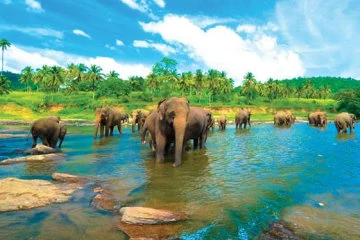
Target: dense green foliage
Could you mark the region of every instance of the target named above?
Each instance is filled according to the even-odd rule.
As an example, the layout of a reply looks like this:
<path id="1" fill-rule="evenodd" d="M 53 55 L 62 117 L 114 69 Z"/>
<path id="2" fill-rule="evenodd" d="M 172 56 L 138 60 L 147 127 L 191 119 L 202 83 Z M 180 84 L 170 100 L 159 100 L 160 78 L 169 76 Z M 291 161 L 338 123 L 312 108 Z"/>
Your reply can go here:
<path id="1" fill-rule="evenodd" d="M 357 116 L 360 117 L 360 87 L 354 90 L 346 90 L 338 93 L 335 97 L 339 102 L 338 109 L 338 111 L 345 111 L 353 113 Z"/>
<path id="2" fill-rule="evenodd" d="M 360 107 L 356 94 L 349 89 L 360 86 L 360 80 L 329 77 L 299 78 L 280 80 L 270 79 L 264 83 L 257 81 L 255 76 L 250 72 L 245 75 L 241 86 L 234 87 L 234 81 L 226 76 L 225 72 L 212 69 L 205 72 L 199 69 L 194 72 L 186 72 L 178 73 L 177 68 L 177 62 L 169 58 L 163 58 L 162 60 L 154 64 L 151 72 L 146 78 L 134 76 L 124 80 L 119 77 L 119 73 L 112 71 L 104 75 L 101 68 L 95 65 L 88 67 L 83 64 L 69 64 L 66 68 L 45 65 L 41 68 L 35 70 L 28 66 L 23 69 L 20 75 L 5 73 L 11 81 L 11 90 L 21 89 L 29 94 L 34 91 L 46 93 L 41 102 L 30 108 L 39 111 L 49 106 L 58 104 L 63 105 L 73 105 L 80 109 L 91 109 L 102 104 L 128 104 L 128 108 L 139 107 L 144 104 L 155 103 L 160 100 L 172 96 L 186 96 L 193 105 L 197 105 L 217 107 L 226 106 L 234 107 L 239 105 L 251 107 L 258 106 L 267 106 L 271 108 L 292 108 L 299 109 L 303 108 L 310 109 L 321 108 L 333 113 L 337 109 L 350 109 L 353 113 L 356 107 Z M 339 108 L 335 105 L 335 101 L 331 101 L 327 104 L 320 99 L 335 98 L 341 102 Z M 71 99 L 76 99 L 75 103 L 65 102 L 61 96 Z M 62 101 L 56 101 L 59 97 Z"/>

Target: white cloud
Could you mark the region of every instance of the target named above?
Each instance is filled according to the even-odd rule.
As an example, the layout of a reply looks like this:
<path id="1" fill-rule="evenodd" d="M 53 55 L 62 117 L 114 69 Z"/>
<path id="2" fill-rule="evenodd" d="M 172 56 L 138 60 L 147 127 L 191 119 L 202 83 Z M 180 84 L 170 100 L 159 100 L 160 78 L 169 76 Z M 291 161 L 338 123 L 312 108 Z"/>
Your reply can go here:
<path id="1" fill-rule="evenodd" d="M 71 63 L 76 63 L 74 64 L 82 63 L 88 66 L 95 64 L 101 67 L 105 74 L 113 70 L 120 74 L 121 78 L 126 79 L 132 76 L 147 76 L 151 71 L 151 66 L 147 66 L 143 64 L 131 64 L 124 62 L 118 62 L 111 58 L 98 56 L 96 57 L 87 57 L 64 53 L 64 52 L 47 49 L 31 48 L 19 46 L 12 44 L 4 53 L 4 69 L 12 72 L 19 73 L 24 67 L 29 66 L 35 69 L 40 68 L 45 64 L 51 66 L 55 65 L 65 67 Z"/>
<path id="2" fill-rule="evenodd" d="M 146 41 L 140 40 L 134 40 L 133 42 L 133 46 L 139 48 L 153 48 L 162 53 L 163 55 L 167 56 L 171 54 L 175 54 L 176 52 L 176 50 L 170 46 L 166 45 L 167 44 L 154 43 L 150 43 Z"/>
<path id="3" fill-rule="evenodd" d="M 116 39 L 116 45 L 119 46 L 124 46 L 124 43 L 120 40 Z"/>
<path id="4" fill-rule="evenodd" d="M 201 28 L 205 28 L 211 26 L 220 24 L 224 24 L 231 23 L 236 21 L 238 21 L 233 18 L 222 18 L 203 16 L 186 16 L 191 22 L 195 24 Z"/>
<path id="5" fill-rule="evenodd" d="M 25 0 L 25 4 L 28 6 L 27 10 L 30 11 L 38 12 L 42 12 L 44 11 L 41 6 L 41 5 L 38 1 L 32 0 Z"/>
<path id="6" fill-rule="evenodd" d="M 154 15 L 152 11 L 149 7 L 146 0 L 119 0 L 122 2 L 126 5 L 132 9 L 139 11 L 146 14 L 152 19 L 157 19 L 158 17 Z M 158 1 L 161 5 L 161 1 L 163 0 L 155 0 L 153 1 Z"/>
<path id="7" fill-rule="evenodd" d="M 307 70 L 307 75 L 338 76 L 360 78 L 360 70 L 359 66 L 360 58 L 359 42 L 360 36 L 360 26 L 359 22 L 360 16 L 360 6 L 357 0 L 346 0 L 342 1 L 334 0 L 306 0 L 302 1 L 292 0 L 279 1 L 276 6 L 276 18 L 279 30 L 283 35 L 288 44 L 298 51 L 304 61 L 304 64 Z"/>
<path id="8" fill-rule="evenodd" d="M 108 44 L 106 44 L 105 47 L 111 50 L 116 50 L 116 48 L 115 47 Z"/>
<path id="9" fill-rule="evenodd" d="M 85 37 L 91 39 L 91 36 L 86 33 L 83 31 L 78 29 L 74 29 L 73 32 L 76 36 L 77 35 Z"/>
<path id="10" fill-rule="evenodd" d="M 165 7 L 165 3 L 164 0 L 153 0 L 160 8 L 164 8 Z"/>
<path id="11" fill-rule="evenodd" d="M 5 31 L 16 31 L 24 33 L 37 37 L 53 37 L 59 39 L 63 39 L 64 35 L 64 33 L 63 32 L 47 28 L 30 28 L 22 27 L 7 25 L 0 25 L 0 30 Z"/>
<path id="12" fill-rule="evenodd" d="M 247 24 L 242 24 L 244 25 L 239 25 L 236 29 L 237 32 L 254 33 L 256 31 L 256 27 L 255 25 Z"/>
<path id="13" fill-rule="evenodd" d="M 224 71 L 235 80 L 235 85 L 240 84 L 244 76 L 248 72 L 252 72 L 255 76 L 257 80 L 266 81 L 271 77 L 280 79 L 292 77 L 302 76 L 305 72 L 302 61 L 297 53 L 287 49 L 277 43 L 277 38 L 262 32 L 257 33 L 253 35 L 248 35 L 246 39 L 243 38 L 233 30 L 224 26 L 217 26 L 209 28 L 205 31 L 199 27 L 188 18 L 174 15 L 166 15 L 162 21 L 146 23 L 140 23 L 144 30 L 147 32 L 160 34 L 163 39 L 170 44 L 180 44 L 189 57 L 201 63 L 206 67 Z"/>

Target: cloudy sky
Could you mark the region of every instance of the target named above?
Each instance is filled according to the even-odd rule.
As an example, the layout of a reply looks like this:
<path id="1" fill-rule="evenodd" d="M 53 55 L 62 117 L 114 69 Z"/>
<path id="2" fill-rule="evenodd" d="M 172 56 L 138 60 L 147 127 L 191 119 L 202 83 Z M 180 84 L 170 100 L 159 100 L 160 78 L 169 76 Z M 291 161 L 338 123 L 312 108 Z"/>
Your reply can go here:
<path id="1" fill-rule="evenodd" d="M 214 69 L 224 71 L 235 80 L 235 85 L 240 85 L 246 72 L 252 72 L 257 80 L 265 81 L 271 78 L 279 79 L 303 76 L 339 76 L 360 79 L 360 4 L 357 0 L 177 0 L 9 0 L 0 0 L 0 39 L 5 38 L 13 45 L 5 51 L 5 70 L 19 72 L 26 66 L 31 66 L 36 69 L 45 64 L 65 66 L 71 63 L 95 64 L 101 66 L 105 74 L 114 69 L 124 80 L 130 76 L 146 76 L 151 70 L 152 65 L 164 57 L 175 59 L 178 63 L 178 72 Z"/>

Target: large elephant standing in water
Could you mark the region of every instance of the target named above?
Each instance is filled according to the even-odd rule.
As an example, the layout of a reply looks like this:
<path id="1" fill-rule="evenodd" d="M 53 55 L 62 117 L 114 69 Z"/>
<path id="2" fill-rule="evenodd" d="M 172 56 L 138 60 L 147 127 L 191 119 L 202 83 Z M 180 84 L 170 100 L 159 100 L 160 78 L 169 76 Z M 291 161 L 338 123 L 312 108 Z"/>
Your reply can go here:
<path id="1" fill-rule="evenodd" d="M 207 134 L 209 127 L 209 126 L 213 120 L 211 112 L 207 111 L 200 107 L 190 107 L 189 113 L 188 116 L 186 128 L 185 132 L 184 143 L 184 145 L 187 141 L 192 139 L 194 144 L 194 148 L 205 148 L 205 144 L 207 139 Z"/>
<path id="2" fill-rule="evenodd" d="M 148 110 L 140 109 L 136 109 L 131 112 L 132 122 L 132 131 L 134 134 L 135 130 L 135 126 L 137 123 L 138 127 L 138 131 L 140 131 L 142 127 L 142 126 L 145 122 L 146 118 L 149 116 L 150 112 Z"/>
<path id="3" fill-rule="evenodd" d="M 308 121 L 310 125 L 313 125 L 317 127 L 325 127 L 327 124 L 327 114 L 325 112 L 321 112 L 317 111 L 319 112 L 314 112 L 309 114 L 308 117 Z"/>
<path id="4" fill-rule="evenodd" d="M 43 145 L 55 148 L 59 139 L 60 139 L 59 148 L 61 148 L 64 138 L 67 132 L 66 125 L 62 122 L 60 121 L 60 117 L 52 116 L 50 116 L 50 117 L 38 119 L 32 125 L 30 131 L 32 135 L 33 140 L 32 147 L 33 149 L 36 145 L 38 136 L 42 141 Z"/>
<path id="5" fill-rule="evenodd" d="M 356 117 L 354 114 L 346 112 L 343 112 L 335 116 L 334 122 L 338 133 L 346 133 L 348 128 L 350 129 L 350 133 L 352 133 L 355 126 Z"/>
<path id="6" fill-rule="evenodd" d="M 250 110 L 245 109 L 241 109 L 236 113 L 235 118 L 236 129 L 240 128 L 241 129 L 243 125 L 244 129 L 245 129 L 248 123 L 250 129 L 251 125 L 250 120 L 251 114 Z"/>
<path id="7" fill-rule="evenodd" d="M 98 130 L 100 126 L 100 137 L 107 136 L 113 136 L 113 130 L 116 125 L 117 127 L 120 135 L 122 135 L 122 131 L 121 124 L 124 119 L 125 115 L 118 111 L 112 108 L 108 107 L 104 107 L 100 108 L 97 108 L 95 112 L 95 129 L 94 138 L 98 137 L 97 136 Z"/>
<path id="8" fill-rule="evenodd" d="M 175 161 L 172 165 L 175 167 L 179 166 L 181 163 L 184 140 L 188 117 L 190 109 L 189 105 L 189 101 L 185 98 L 172 97 L 170 99 L 159 102 L 158 107 L 158 116 L 156 119 L 155 127 L 156 143 L 156 154 L 157 162 L 164 163 L 165 153 L 165 149 L 167 145 L 173 140 L 175 140 Z"/>
<path id="9" fill-rule="evenodd" d="M 293 115 L 291 111 L 281 111 L 283 110 L 276 112 L 274 116 L 274 125 L 281 126 L 291 126 L 295 121 L 296 117 L 294 116 Z"/>

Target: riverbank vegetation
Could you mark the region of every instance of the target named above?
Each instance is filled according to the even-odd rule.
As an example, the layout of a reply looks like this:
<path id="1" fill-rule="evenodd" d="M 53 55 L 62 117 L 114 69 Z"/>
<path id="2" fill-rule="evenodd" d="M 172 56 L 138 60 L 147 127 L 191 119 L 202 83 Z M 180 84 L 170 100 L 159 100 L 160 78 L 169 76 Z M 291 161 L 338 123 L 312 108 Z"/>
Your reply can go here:
<path id="1" fill-rule="evenodd" d="M 177 72 L 177 63 L 174 59 L 165 58 L 154 64 L 151 72 L 146 78 L 135 76 L 123 80 L 118 72 L 112 71 L 105 75 L 100 67 L 95 65 L 87 66 L 83 64 L 70 64 L 65 68 L 58 66 L 45 66 L 35 70 L 27 65 L 20 74 L 5 72 L 0 89 L 0 119 L 33 119 L 43 115 L 58 114 L 66 118 L 92 120 L 95 108 L 104 105 L 110 105 L 117 106 L 126 112 L 139 108 L 154 109 L 159 100 L 173 96 L 185 96 L 190 100 L 191 104 L 205 107 L 213 111 L 215 115 L 225 114 L 231 119 L 234 115 L 236 110 L 242 107 L 250 108 L 253 113 L 253 120 L 271 120 L 274 112 L 279 109 L 290 109 L 300 118 L 305 118 L 310 111 L 320 110 L 327 111 L 330 116 L 340 111 L 350 111 L 360 116 L 360 81 L 353 79 L 326 77 L 288 79 L 281 80 L 270 79 L 264 83 L 257 81 L 255 76 L 250 72 L 245 75 L 241 86 L 234 87 L 234 82 L 225 72 L 212 69 L 205 72 L 199 69 L 194 72 Z"/>

